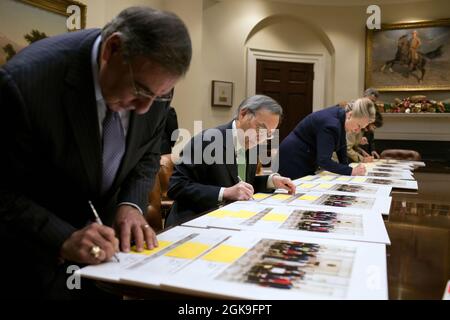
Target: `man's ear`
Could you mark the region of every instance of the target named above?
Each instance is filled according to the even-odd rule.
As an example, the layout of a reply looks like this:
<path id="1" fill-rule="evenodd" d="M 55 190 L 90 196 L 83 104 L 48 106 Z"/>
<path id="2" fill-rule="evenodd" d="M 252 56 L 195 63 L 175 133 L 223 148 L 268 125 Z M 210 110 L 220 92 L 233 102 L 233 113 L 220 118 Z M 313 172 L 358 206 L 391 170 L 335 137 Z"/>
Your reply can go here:
<path id="1" fill-rule="evenodd" d="M 104 48 L 102 54 L 102 60 L 107 63 L 112 57 L 122 53 L 122 41 L 118 33 L 113 33 L 109 38 L 105 40 L 104 44 Z"/>
<path id="2" fill-rule="evenodd" d="M 241 117 L 239 117 L 242 121 L 242 117 L 243 118 L 247 115 L 249 114 L 249 110 L 246 108 L 244 108 L 240 110 L 239 115 Z"/>
<path id="3" fill-rule="evenodd" d="M 346 119 L 349 120 L 351 119 L 352 111 L 348 111 L 346 115 Z"/>

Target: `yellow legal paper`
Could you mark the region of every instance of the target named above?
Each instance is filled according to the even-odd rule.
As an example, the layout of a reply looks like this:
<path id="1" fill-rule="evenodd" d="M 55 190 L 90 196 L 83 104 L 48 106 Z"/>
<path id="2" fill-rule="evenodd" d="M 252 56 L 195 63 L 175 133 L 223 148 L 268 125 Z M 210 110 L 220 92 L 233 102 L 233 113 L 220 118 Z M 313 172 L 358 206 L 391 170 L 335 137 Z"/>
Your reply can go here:
<path id="1" fill-rule="evenodd" d="M 165 254 L 165 256 L 177 258 L 188 259 L 193 259 L 197 257 L 207 250 L 210 246 L 210 245 L 202 243 L 196 242 L 186 242 Z"/>
<path id="2" fill-rule="evenodd" d="M 211 251 L 201 258 L 203 259 L 203 260 L 215 262 L 227 263 L 231 263 L 233 262 L 243 255 L 248 249 L 246 248 L 239 247 L 227 245 L 221 245 Z"/>
<path id="3" fill-rule="evenodd" d="M 207 214 L 207 216 L 218 218 L 223 218 L 232 214 L 233 214 L 233 211 L 229 210 L 224 210 L 218 209 L 220 210 L 216 210 Z"/>
<path id="4" fill-rule="evenodd" d="M 277 194 L 271 197 L 273 198 L 270 199 L 279 200 L 286 200 L 290 198 L 291 196 L 292 195 L 284 194 Z"/>
<path id="5" fill-rule="evenodd" d="M 171 245 L 174 242 L 168 241 L 159 240 L 158 243 L 159 244 L 158 247 L 150 250 L 146 249 L 146 245 L 145 244 L 145 249 L 141 252 L 137 252 L 136 247 L 137 246 L 133 246 L 131 249 L 131 253 L 142 254 L 146 255 L 150 255 L 154 254 Z"/>
<path id="6" fill-rule="evenodd" d="M 269 197 L 270 195 L 271 197 L 271 194 L 257 193 L 253 195 L 253 198 L 256 200 L 262 200 Z"/>
<path id="7" fill-rule="evenodd" d="M 322 184 L 318 186 L 318 188 L 323 189 L 329 189 L 334 185 L 330 184 Z"/>
<path id="8" fill-rule="evenodd" d="M 270 212 L 261 219 L 265 221 L 283 222 L 287 220 L 288 216 L 286 215 L 281 214 L 272 212 Z"/>
<path id="9" fill-rule="evenodd" d="M 240 211 L 235 211 L 230 213 L 229 216 L 235 218 L 242 218 L 247 219 L 245 218 L 250 218 L 257 214 L 257 212 L 254 212 L 246 210 L 238 210 Z"/>
<path id="10" fill-rule="evenodd" d="M 350 177 L 342 176 L 344 177 L 340 177 L 335 180 L 337 181 L 349 181 L 353 178 L 351 177 Z"/>
<path id="11" fill-rule="evenodd" d="M 354 178 L 353 178 L 352 182 L 365 182 L 366 180 L 366 178 L 358 177 Z"/>
<path id="12" fill-rule="evenodd" d="M 334 180 L 336 177 L 336 176 L 327 175 L 329 176 L 325 176 L 321 177 L 321 180 L 328 181 Z"/>
<path id="13" fill-rule="evenodd" d="M 300 187 L 304 189 L 310 189 L 314 187 L 316 185 L 314 184 L 301 184 Z"/>
<path id="14" fill-rule="evenodd" d="M 320 196 L 305 195 L 303 196 L 302 196 L 298 199 L 300 200 L 313 201 L 318 199 L 319 197 Z"/>

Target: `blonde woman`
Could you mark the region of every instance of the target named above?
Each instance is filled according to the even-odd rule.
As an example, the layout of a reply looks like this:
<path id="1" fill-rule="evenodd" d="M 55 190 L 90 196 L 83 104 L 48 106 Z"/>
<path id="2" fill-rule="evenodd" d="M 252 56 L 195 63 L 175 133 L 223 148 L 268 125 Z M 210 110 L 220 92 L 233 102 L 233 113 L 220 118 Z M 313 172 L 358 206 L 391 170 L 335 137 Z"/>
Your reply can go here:
<path id="1" fill-rule="evenodd" d="M 313 113 L 304 118 L 288 136 L 283 141 L 280 146 L 279 155 L 279 173 L 284 176 L 294 179 L 312 174 L 319 168 L 332 172 L 345 175 L 364 175 L 366 171 L 364 165 L 360 165 L 355 168 L 348 166 L 347 151 L 346 133 L 355 133 L 359 132 L 369 124 L 375 120 L 375 115 L 376 111 L 373 102 L 368 98 L 362 98 L 348 103 L 344 108 L 338 105 L 321 110 Z M 337 153 L 339 164 L 331 159 L 333 152 Z"/>

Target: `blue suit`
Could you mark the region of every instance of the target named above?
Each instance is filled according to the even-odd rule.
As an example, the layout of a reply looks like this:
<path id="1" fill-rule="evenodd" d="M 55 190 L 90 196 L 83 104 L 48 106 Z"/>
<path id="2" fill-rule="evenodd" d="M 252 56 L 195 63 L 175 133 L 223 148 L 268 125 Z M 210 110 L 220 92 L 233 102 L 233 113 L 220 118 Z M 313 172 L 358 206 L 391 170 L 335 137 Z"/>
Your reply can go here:
<path id="1" fill-rule="evenodd" d="M 312 174 L 320 167 L 325 170 L 344 175 L 351 175 L 352 168 L 348 166 L 346 151 L 345 110 L 337 105 L 329 108 L 312 113 L 302 120 L 290 134 L 282 141 L 279 151 L 279 173 L 284 176 L 294 179 Z M 332 154 L 336 151 L 340 163 L 331 160 Z"/>

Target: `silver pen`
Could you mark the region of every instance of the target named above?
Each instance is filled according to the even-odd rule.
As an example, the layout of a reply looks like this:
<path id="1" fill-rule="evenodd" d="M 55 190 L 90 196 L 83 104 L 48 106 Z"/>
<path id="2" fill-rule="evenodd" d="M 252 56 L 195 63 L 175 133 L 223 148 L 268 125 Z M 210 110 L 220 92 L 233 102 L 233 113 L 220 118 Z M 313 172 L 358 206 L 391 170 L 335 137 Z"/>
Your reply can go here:
<path id="1" fill-rule="evenodd" d="M 93 211 L 96 221 L 99 225 L 103 225 L 103 224 L 96 210 L 91 201 L 88 201 L 88 202 L 90 206 L 92 211 Z M 118 258 L 117 254 L 114 254 L 114 258 L 118 261 L 116 262 L 120 262 L 119 258 Z"/>

